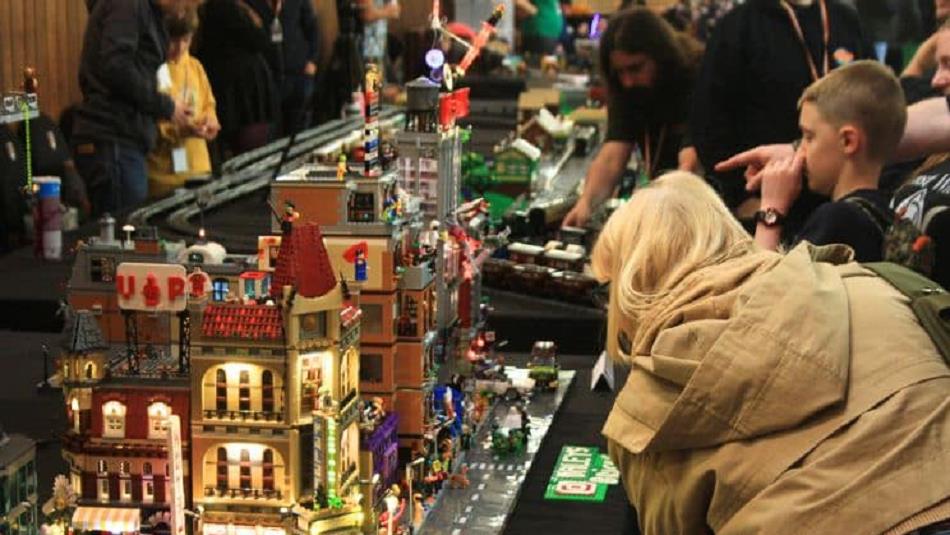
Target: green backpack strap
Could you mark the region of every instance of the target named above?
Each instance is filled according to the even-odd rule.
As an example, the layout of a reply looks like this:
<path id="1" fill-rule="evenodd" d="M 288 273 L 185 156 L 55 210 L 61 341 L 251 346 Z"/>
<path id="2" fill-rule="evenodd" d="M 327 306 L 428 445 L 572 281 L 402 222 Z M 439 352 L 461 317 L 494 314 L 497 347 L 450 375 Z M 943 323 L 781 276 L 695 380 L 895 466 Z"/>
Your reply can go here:
<path id="1" fill-rule="evenodd" d="M 912 270 L 897 264 L 886 262 L 861 264 L 889 283 L 910 299 L 910 306 L 924 329 L 929 335 L 947 363 L 950 364 L 950 294 L 937 283 Z"/>

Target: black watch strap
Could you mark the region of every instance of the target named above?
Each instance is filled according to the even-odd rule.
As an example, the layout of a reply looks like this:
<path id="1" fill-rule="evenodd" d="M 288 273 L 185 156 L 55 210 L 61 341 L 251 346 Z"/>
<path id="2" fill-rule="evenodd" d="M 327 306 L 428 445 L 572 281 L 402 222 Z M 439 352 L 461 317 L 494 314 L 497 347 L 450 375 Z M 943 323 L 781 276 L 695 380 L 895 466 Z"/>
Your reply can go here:
<path id="1" fill-rule="evenodd" d="M 786 215 L 774 208 L 765 208 L 767 209 L 757 211 L 755 215 L 755 220 L 757 223 L 761 223 L 767 227 L 777 227 L 782 225 L 786 219 Z"/>

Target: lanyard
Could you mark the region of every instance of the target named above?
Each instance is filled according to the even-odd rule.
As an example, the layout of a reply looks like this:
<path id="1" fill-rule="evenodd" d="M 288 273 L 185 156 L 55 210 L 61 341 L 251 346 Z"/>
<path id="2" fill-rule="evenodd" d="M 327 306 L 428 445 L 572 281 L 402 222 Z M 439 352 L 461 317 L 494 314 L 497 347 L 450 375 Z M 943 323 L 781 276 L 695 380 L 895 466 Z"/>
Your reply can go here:
<path id="1" fill-rule="evenodd" d="M 650 179 L 654 178 L 657 164 L 661 157 L 661 153 L 667 127 L 665 125 L 661 127 L 656 148 L 656 160 L 652 160 L 651 145 L 651 139 L 649 126 L 647 126 L 645 134 L 644 151 L 644 161 L 649 180 Z"/>
<path id="2" fill-rule="evenodd" d="M 798 19 L 793 9 L 786 0 L 782 0 L 781 4 L 785 9 L 794 28 L 797 36 L 800 42 L 810 69 L 813 81 L 817 81 L 820 77 L 812 55 L 809 50 L 802 30 Z M 821 76 L 826 75 L 829 71 L 829 57 L 828 52 L 830 36 L 830 32 L 826 2 L 825 0 L 818 0 L 822 19 L 823 43 L 822 55 L 823 59 L 823 69 Z"/>

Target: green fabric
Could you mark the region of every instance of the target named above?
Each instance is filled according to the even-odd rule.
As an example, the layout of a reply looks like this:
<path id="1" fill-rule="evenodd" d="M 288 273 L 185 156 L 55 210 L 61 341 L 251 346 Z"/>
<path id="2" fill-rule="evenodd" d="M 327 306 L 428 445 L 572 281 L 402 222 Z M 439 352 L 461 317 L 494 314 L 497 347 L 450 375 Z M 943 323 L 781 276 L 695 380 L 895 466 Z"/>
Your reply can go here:
<path id="1" fill-rule="evenodd" d="M 910 299 L 911 308 L 926 331 L 946 361 L 950 364 L 950 295 L 935 282 L 911 270 L 897 264 L 886 262 L 862 264 L 885 280 Z"/>
<path id="2" fill-rule="evenodd" d="M 535 15 L 525 20 L 522 25 L 522 31 L 527 35 L 535 35 L 548 38 L 557 39 L 560 37 L 563 29 L 564 20 L 558 0 L 532 0 L 532 3 L 537 7 L 538 11 Z"/>

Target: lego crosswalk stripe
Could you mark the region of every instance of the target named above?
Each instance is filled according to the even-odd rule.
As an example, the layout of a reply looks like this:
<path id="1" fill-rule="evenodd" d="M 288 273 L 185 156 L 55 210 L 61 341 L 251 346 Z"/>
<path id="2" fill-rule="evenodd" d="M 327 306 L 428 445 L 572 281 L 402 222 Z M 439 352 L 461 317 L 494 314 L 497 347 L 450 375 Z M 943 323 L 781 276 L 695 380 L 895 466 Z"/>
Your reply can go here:
<path id="1" fill-rule="evenodd" d="M 478 501 L 479 497 L 479 496 L 478 492 L 471 497 L 471 501 Z"/>

